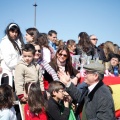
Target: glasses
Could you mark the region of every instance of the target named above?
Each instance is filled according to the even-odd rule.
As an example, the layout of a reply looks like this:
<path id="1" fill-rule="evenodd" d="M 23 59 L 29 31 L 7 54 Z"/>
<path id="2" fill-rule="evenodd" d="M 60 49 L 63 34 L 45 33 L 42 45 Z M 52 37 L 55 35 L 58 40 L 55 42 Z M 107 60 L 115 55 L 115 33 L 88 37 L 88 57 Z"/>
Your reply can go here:
<path id="1" fill-rule="evenodd" d="M 88 74 L 96 74 L 98 72 L 94 71 L 86 71 L 83 73 L 87 75 Z"/>
<path id="2" fill-rule="evenodd" d="M 68 57 L 66 56 L 68 55 L 64 54 L 59 53 L 59 56 Z"/>
<path id="3" fill-rule="evenodd" d="M 37 52 L 41 53 L 41 50 L 35 50 L 35 52 Z"/>
<path id="4" fill-rule="evenodd" d="M 93 41 L 97 40 L 95 41 L 99 40 L 97 38 L 94 38 L 90 40 L 95 40 Z"/>

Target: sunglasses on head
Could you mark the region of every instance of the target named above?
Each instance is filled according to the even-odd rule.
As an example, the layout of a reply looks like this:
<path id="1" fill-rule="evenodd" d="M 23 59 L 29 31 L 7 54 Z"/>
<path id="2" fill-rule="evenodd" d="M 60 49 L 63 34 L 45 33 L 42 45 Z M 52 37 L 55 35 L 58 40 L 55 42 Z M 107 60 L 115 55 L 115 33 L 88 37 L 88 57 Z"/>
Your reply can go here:
<path id="1" fill-rule="evenodd" d="M 37 52 L 41 53 L 41 50 L 35 50 L 35 52 Z"/>
<path id="2" fill-rule="evenodd" d="M 94 41 L 99 39 L 96 38 L 94 38 L 90 40 L 94 40 Z"/>
<path id="3" fill-rule="evenodd" d="M 59 53 L 59 56 L 61 56 L 68 57 L 66 56 L 68 55 L 64 54 Z"/>

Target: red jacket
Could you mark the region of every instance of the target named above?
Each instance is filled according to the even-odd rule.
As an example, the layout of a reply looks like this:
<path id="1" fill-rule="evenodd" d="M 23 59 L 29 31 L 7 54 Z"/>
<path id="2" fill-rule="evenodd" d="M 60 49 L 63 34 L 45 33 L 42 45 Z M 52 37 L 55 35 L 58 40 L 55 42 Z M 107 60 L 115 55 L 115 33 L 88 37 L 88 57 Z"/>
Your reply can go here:
<path id="1" fill-rule="evenodd" d="M 25 120 L 48 120 L 47 113 L 46 115 L 45 111 L 43 111 L 37 115 L 35 114 L 30 113 L 28 104 L 27 103 L 24 107 Z"/>

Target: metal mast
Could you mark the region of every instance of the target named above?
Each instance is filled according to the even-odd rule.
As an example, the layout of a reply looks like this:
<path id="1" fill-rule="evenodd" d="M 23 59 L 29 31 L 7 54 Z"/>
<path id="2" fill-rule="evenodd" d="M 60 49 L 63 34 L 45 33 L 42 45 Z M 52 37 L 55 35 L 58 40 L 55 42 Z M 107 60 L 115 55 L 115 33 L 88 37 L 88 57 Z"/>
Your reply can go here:
<path id="1" fill-rule="evenodd" d="M 33 6 L 35 7 L 34 16 L 34 27 L 36 27 L 36 9 L 37 5 L 35 1 L 35 4 Z"/>

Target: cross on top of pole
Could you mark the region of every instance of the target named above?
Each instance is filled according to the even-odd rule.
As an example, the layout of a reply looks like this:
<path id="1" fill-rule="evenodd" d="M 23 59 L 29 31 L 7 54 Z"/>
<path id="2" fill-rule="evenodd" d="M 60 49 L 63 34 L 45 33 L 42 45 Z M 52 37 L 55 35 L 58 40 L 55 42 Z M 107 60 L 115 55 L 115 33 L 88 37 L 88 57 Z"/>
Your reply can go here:
<path id="1" fill-rule="evenodd" d="M 33 6 L 37 7 L 35 6 L 37 6 L 36 2 Z"/>

